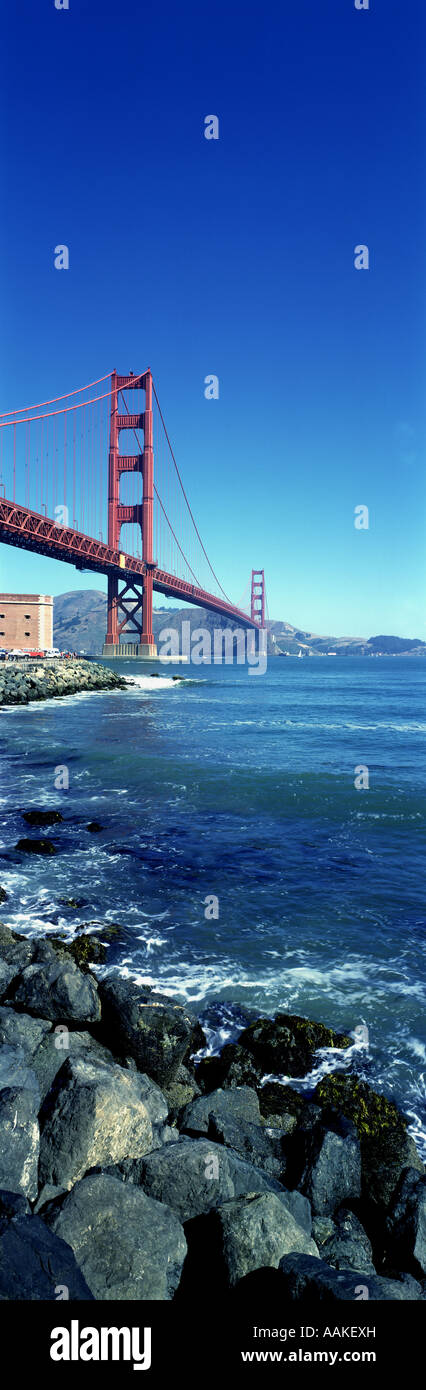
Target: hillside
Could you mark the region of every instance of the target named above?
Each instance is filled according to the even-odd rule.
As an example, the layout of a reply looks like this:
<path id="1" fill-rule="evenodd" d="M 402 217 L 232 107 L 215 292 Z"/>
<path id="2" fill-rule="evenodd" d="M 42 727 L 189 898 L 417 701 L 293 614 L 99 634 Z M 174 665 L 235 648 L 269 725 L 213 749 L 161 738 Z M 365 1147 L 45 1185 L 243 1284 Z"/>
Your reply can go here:
<path id="1" fill-rule="evenodd" d="M 406 639 L 395 636 L 349 637 L 324 636 L 302 630 L 285 621 L 270 621 L 268 625 L 268 650 L 271 655 L 282 656 L 286 654 L 294 656 L 302 655 L 319 657 L 331 651 L 340 656 L 357 655 L 365 656 L 410 654 L 415 655 L 426 655 L 426 644 L 418 639 Z M 54 601 L 54 644 L 62 650 L 71 650 L 94 656 L 101 654 L 106 632 L 106 594 L 100 590 L 92 589 L 71 591 L 57 596 Z M 158 640 L 161 629 L 172 627 L 180 632 L 182 621 L 189 621 L 192 629 L 202 626 L 211 631 L 218 626 L 226 628 L 229 622 L 194 606 L 180 609 L 155 609 L 153 617 L 154 636 Z"/>

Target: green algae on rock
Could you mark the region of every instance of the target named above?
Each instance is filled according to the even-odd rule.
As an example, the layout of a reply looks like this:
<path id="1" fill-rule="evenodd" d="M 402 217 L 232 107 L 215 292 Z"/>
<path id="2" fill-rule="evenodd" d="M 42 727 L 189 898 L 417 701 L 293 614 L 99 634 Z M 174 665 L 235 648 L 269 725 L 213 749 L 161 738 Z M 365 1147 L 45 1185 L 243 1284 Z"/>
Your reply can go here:
<path id="1" fill-rule="evenodd" d="M 311 1068 L 315 1052 L 321 1048 L 334 1048 L 345 1049 L 351 1046 L 351 1038 L 319 1023 L 294 1015 L 279 1013 L 272 1019 L 263 1017 L 248 1026 L 240 1035 L 238 1041 L 239 1046 L 249 1051 L 265 1073 L 271 1072 L 276 1075 L 283 1073 L 295 1077 L 306 1074 Z"/>
<path id="2" fill-rule="evenodd" d="M 92 964 L 104 964 L 107 959 L 107 947 L 96 938 L 86 935 L 80 935 L 69 941 L 57 936 L 49 936 L 49 941 L 55 950 L 69 954 L 82 971 L 86 972 Z"/>
<path id="3" fill-rule="evenodd" d="M 409 1166 L 425 1172 L 414 1143 L 407 1131 L 407 1121 L 393 1101 L 374 1091 L 367 1082 L 355 1077 L 338 1074 L 329 1074 L 318 1083 L 314 1093 L 314 1102 L 326 1110 L 342 1114 L 355 1125 L 361 1144 L 362 1172 L 362 1185 L 363 1195 L 378 1206 L 387 1206 L 397 1185 L 401 1172 Z"/>

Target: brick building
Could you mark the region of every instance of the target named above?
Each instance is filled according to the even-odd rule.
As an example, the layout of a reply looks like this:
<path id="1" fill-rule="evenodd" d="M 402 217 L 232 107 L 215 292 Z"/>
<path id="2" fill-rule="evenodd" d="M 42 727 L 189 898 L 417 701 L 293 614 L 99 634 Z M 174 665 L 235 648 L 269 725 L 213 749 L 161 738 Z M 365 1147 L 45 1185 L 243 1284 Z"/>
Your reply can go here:
<path id="1" fill-rule="evenodd" d="M 13 648 L 32 649 L 52 648 L 53 642 L 53 596 L 38 594 L 0 594 L 0 646 L 9 650 Z"/>

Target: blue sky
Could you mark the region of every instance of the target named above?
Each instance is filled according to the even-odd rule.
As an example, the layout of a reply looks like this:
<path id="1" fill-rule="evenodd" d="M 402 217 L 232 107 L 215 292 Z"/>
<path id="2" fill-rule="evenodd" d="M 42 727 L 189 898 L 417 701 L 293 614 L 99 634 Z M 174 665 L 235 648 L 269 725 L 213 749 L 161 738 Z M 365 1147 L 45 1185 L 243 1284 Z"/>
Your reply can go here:
<path id="1" fill-rule="evenodd" d="M 356 11 L 352 0 L 282 0 L 278 3 L 164 3 L 150 7 L 107 0 L 70 0 L 69 11 L 57 11 L 52 0 L 24 0 L 4 16 L 1 66 L 2 184 L 6 193 L 1 235 L 3 330 L 0 354 L 0 410 L 54 396 L 110 371 L 152 368 L 176 455 L 206 547 L 226 590 L 237 602 L 248 587 L 251 567 L 265 567 L 270 613 L 317 632 L 364 634 L 391 632 L 426 638 L 424 599 L 425 507 L 425 271 L 425 44 L 422 0 L 372 0 L 369 11 Z M 69 567 L 3 547 L 1 587 L 54 592 L 104 583 Z M 60 242 L 70 246 L 70 271 L 54 270 L 52 249 Z M 354 270 L 354 247 L 361 243 L 370 246 L 370 270 Z M 361 503 L 370 507 L 370 529 L 354 529 L 354 508 Z M 220 140 L 204 139 L 204 116 L 218 114 Z M 219 401 L 204 398 L 204 377 L 219 376 Z"/>

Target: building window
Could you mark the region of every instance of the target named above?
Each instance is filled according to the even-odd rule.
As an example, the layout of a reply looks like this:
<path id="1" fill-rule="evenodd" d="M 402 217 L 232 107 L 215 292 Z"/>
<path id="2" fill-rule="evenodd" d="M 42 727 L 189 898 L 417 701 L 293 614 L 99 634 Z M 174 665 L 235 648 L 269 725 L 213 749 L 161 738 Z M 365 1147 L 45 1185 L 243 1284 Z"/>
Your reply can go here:
<path id="1" fill-rule="evenodd" d="M 31 616 L 32 615 L 27 614 L 25 615 L 24 615 L 26 620 L 30 620 Z"/>
<path id="2" fill-rule="evenodd" d="M 30 632 L 28 631 L 26 631 L 24 635 L 26 636 L 30 636 Z"/>

